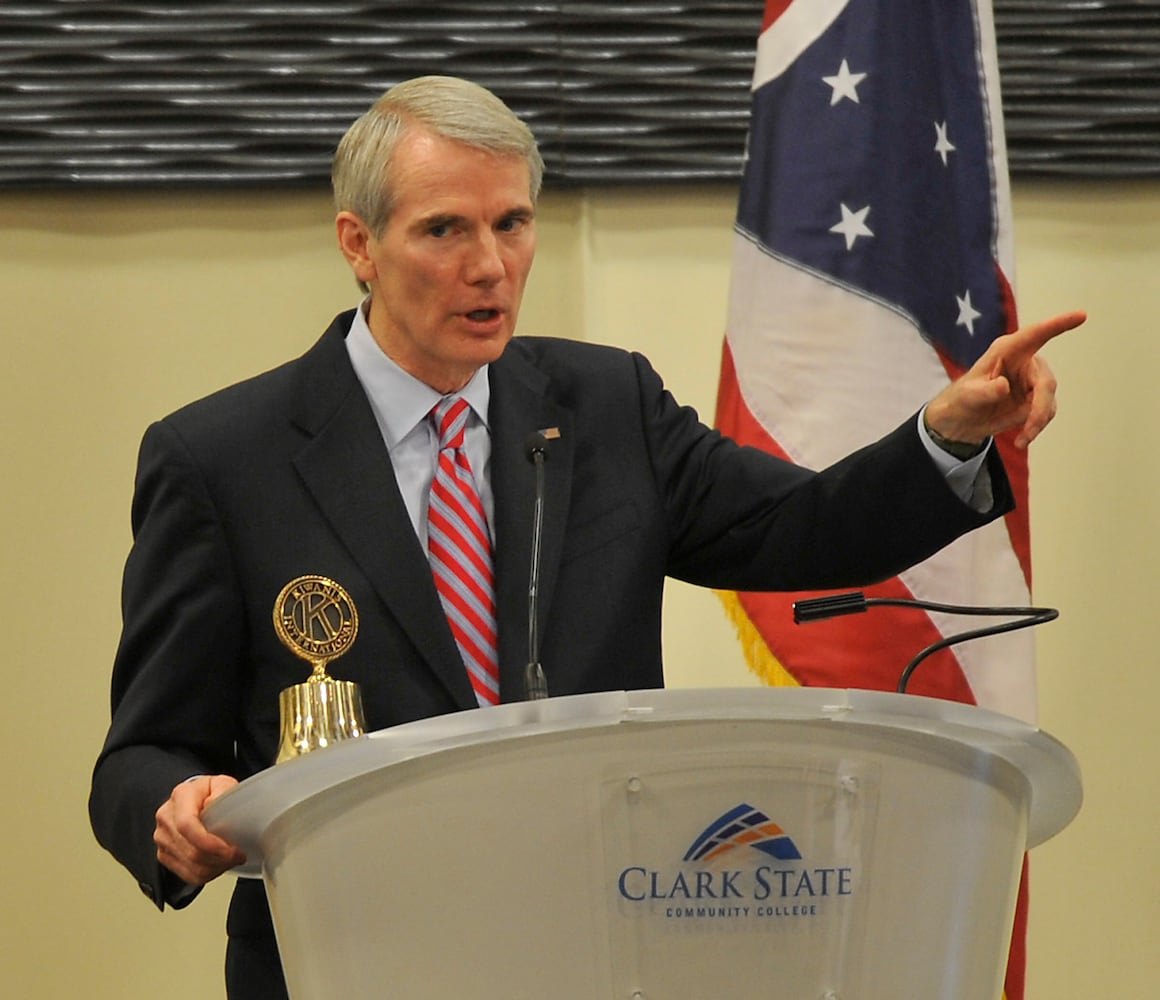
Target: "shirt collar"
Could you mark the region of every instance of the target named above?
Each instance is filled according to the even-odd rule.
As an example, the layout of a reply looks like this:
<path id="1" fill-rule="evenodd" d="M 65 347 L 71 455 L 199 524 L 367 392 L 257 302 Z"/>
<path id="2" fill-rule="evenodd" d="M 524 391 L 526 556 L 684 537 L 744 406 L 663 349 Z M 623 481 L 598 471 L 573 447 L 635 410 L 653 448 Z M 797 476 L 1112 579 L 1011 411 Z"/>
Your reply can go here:
<path id="1" fill-rule="evenodd" d="M 407 372 L 382 351 L 369 329 L 364 313 L 366 301 L 356 312 L 346 339 L 347 351 L 358 378 L 367 394 L 389 449 L 393 448 L 421 422 L 442 397 L 440 393 Z M 457 394 L 466 400 L 480 422 L 487 428 L 490 397 L 489 367 L 484 364 Z"/>

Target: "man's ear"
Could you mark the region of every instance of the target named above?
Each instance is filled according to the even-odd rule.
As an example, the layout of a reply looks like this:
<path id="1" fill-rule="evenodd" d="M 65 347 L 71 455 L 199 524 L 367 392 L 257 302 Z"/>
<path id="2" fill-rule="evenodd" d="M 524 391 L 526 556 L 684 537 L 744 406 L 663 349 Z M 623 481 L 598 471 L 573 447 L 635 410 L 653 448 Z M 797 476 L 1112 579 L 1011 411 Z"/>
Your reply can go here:
<path id="1" fill-rule="evenodd" d="M 364 288 L 372 282 L 376 276 L 375 266 L 370 256 L 369 247 L 371 236 L 369 229 L 360 217 L 349 211 L 341 211 L 336 217 L 335 225 L 339 248 L 351 267 L 355 277 Z"/>

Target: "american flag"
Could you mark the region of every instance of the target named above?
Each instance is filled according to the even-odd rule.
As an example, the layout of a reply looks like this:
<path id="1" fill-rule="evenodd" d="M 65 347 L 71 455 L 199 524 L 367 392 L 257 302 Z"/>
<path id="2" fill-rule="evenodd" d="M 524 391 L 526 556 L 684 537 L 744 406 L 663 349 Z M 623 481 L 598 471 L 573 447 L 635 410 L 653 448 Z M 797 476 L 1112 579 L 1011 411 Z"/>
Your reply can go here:
<path id="1" fill-rule="evenodd" d="M 899 425 L 984 352 L 994 338 L 1015 328 L 1011 211 L 990 0 L 768 0 L 756 57 L 747 158 L 735 229 L 732 282 L 716 422 L 731 437 L 820 469 Z M 893 690 L 903 667 L 922 647 L 962 628 L 954 620 L 895 608 L 801 627 L 792 623 L 791 604 L 806 595 L 722 594 L 756 673 L 769 683 Z M 927 562 L 867 591 L 872 596 L 913 597 L 954 604 L 1026 605 L 1031 591 L 1026 458 L 1006 437 L 997 442 L 1016 490 L 1017 512 L 953 544 Z M 947 649 L 924 663 L 910 687 L 911 692 L 972 703 L 1035 721 L 1034 647 L 1030 632 L 1024 631 Z M 1023 1000 L 1023 893 L 1006 989 L 1007 1000 Z"/>

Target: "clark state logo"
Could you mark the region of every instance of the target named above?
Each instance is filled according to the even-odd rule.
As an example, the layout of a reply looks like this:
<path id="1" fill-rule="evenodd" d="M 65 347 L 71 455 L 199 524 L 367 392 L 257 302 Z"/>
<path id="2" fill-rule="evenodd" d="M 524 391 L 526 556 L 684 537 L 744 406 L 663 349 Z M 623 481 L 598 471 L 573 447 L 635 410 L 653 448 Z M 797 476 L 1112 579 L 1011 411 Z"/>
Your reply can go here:
<path id="1" fill-rule="evenodd" d="M 678 866 L 666 870 L 633 865 L 623 869 L 617 878 L 618 897 L 647 914 L 672 919 L 701 919 L 808 918 L 818 916 L 826 902 L 854 894 L 854 870 L 849 866 L 816 866 L 807 864 L 791 837 L 765 813 L 744 802 L 722 814 L 694 839 Z"/>

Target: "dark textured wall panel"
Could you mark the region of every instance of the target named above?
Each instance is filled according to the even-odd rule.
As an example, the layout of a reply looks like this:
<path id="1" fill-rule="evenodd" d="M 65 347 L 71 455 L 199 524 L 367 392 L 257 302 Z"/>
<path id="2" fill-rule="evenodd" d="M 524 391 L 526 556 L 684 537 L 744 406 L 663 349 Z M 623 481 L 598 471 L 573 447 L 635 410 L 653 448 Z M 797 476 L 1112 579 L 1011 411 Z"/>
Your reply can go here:
<path id="1" fill-rule="evenodd" d="M 334 145 L 346 126 L 392 83 L 419 73 L 441 72 L 469 76 L 498 92 L 532 125 L 543 146 L 550 184 L 737 179 L 748 117 L 748 89 L 762 4 L 759 0 L 723 2 L 368 2 L 309 0 L 257 3 L 65 0 L 1 0 L 0 5 L 0 187 L 185 184 L 202 186 L 324 183 Z M 1013 170 L 1101 175 L 1160 174 L 1160 10 L 1155 2 L 995 0 Z"/>
<path id="2" fill-rule="evenodd" d="M 1013 169 L 1024 172 L 1101 176 L 1160 176 L 1160 2 L 1156 0 L 995 0 L 1007 133 Z"/>

